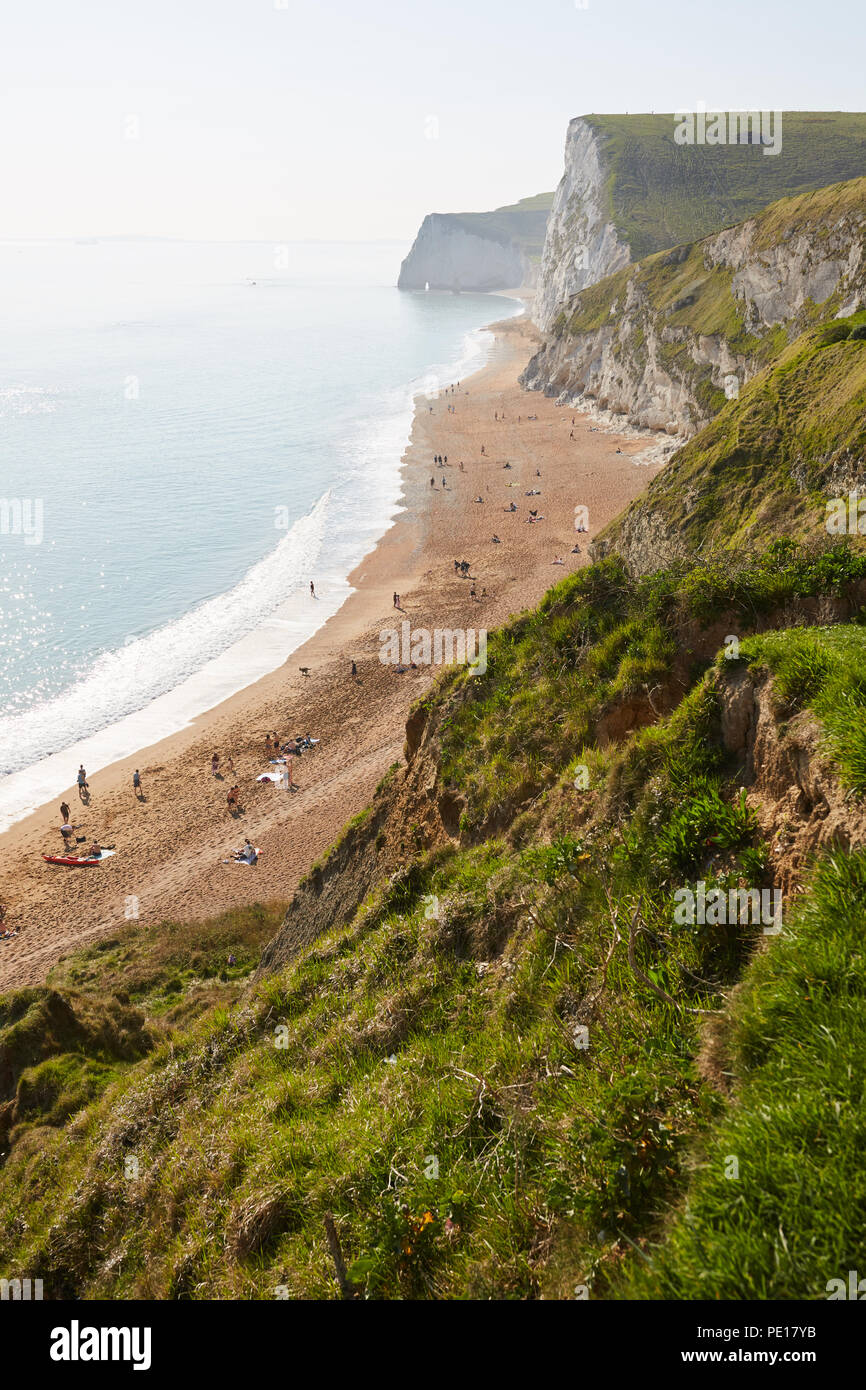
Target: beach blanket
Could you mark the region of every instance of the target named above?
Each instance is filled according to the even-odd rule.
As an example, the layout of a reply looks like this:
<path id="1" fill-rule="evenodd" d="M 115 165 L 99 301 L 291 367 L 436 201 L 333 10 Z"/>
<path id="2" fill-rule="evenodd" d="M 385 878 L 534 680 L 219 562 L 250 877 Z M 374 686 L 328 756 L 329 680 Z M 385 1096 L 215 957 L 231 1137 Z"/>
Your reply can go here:
<path id="1" fill-rule="evenodd" d="M 230 858 L 231 859 L 224 859 L 220 862 L 228 864 L 238 864 L 249 867 L 255 867 L 262 854 L 261 848 L 255 847 L 255 853 L 256 857 L 254 860 Z"/>

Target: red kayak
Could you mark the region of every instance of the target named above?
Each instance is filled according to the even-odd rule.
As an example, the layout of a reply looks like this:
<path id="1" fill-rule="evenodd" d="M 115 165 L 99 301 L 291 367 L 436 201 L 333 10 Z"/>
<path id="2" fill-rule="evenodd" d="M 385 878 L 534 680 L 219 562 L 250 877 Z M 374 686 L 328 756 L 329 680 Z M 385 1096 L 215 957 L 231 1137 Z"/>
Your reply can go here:
<path id="1" fill-rule="evenodd" d="M 106 858 L 111 856 L 114 852 L 109 850 L 104 850 L 99 858 L 91 857 L 52 855 L 42 855 L 43 860 L 47 863 L 72 867 L 82 867 L 98 865 Z"/>

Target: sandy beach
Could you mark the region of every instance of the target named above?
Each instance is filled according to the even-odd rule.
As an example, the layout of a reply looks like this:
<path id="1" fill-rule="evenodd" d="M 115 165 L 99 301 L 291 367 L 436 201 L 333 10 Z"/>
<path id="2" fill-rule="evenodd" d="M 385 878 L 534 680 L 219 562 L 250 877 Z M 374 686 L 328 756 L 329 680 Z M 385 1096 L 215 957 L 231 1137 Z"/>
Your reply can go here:
<path id="1" fill-rule="evenodd" d="M 596 430 L 594 422 L 516 384 L 537 337 L 531 322 L 522 317 L 495 326 L 495 342 L 486 368 L 434 401 L 419 397 L 403 470 L 403 512 L 350 578 L 355 590 L 337 614 L 279 669 L 196 719 L 190 727 L 90 777 L 90 804 L 82 805 L 73 786 L 65 793 L 79 837 L 115 847 L 115 855 L 97 867 L 76 869 L 47 865 L 41 855 L 61 853 L 59 797 L 0 836 L 0 901 L 8 906 L 7 926 L 19 934 L 0 944 L 0 990 L 42 982 L 54 962 L 75 947 L 119 928 L 132 914 L 145 923 L 196 919 L 245 903 L 288 901 L 299 878 L 335 839 L 346 820 L 363 808 L 389 766 L 402 758 L 405 713 L 431 682 L 437 668 L 423 667 L 400 674 L 379 660 L 381 630 L 401 627 L 493 629 L 538 600 L 562 575 L 587 562 L 587 542 L 646 485 L 660 464 L 635 464 L 647 441 Z M 294 794 L 255 780 L 268 766 L 263 738 L 273 729 L 283 738 L 307 732 L 322 742 L 294 761 Z M 224 862 L 247 836 L 263 852 L 256 868 Z M 242 813 L 230 815 L 225 796 L 233 782 L 240 784 Z M 575 532 L 575 509 L 588 508 L 589 535 Z M 131 783 L 134 768 L 141 771 L 144 798 L 137 800 Z M 455 574 L 454 559 L 471 561 L 471 579 Z M 215 750 L 223 761 L 221 777 L 210 774 Z M 545 519 L 528 525 L 530 507 Z M 402 613 L 394 609 L 393 593 L 400 594 Z"/>

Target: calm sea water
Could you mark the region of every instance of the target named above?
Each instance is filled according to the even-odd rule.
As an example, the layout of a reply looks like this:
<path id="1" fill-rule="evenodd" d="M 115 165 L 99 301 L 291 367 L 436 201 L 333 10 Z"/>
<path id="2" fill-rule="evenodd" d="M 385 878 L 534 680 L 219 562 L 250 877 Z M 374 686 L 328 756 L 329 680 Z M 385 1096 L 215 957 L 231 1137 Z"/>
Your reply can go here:
<path id="1" fill-rule="evenodd" d="M 516 301 L 488 296 L 404 294 L 392 287 L 404 247 L 132 242 L 0 244 L 0 659 L 0 827 L 70 782 L 83 752 L 90 771 L 184 725 L 190 718 L 279 664 L 348 596 L 347 575 L 385 529 L 398 508 L 400 458 L 408 435 L 413 392 L 466 375 L 482 363 L 489 339 L 481 325 L 519 310 Z M 321 598 L 308 600 L 311 577 Z"/>

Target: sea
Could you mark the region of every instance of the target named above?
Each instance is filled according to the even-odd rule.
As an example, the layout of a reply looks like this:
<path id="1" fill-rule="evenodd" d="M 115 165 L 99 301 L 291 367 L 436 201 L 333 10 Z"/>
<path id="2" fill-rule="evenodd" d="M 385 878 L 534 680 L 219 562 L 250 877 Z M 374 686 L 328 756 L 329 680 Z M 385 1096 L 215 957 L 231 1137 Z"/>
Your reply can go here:
<path id="1" fill-rule="evenodd" d="M 90 773 L 187 726 L 193 718 L 277 667 L 343 604 L 351 591 L 348 577 L 400 510 L 400 462 L 409 436 L 414 398 L 465 377 L 484 364 L 492 338 L 483 325 L 523 311 L 517 299 L 496 295 L 401 292 L 394 287 L 405 245 L 286 244 L 85 239 L 0 246 L 0 831 L 71 784 L 80 761 Z"/>

